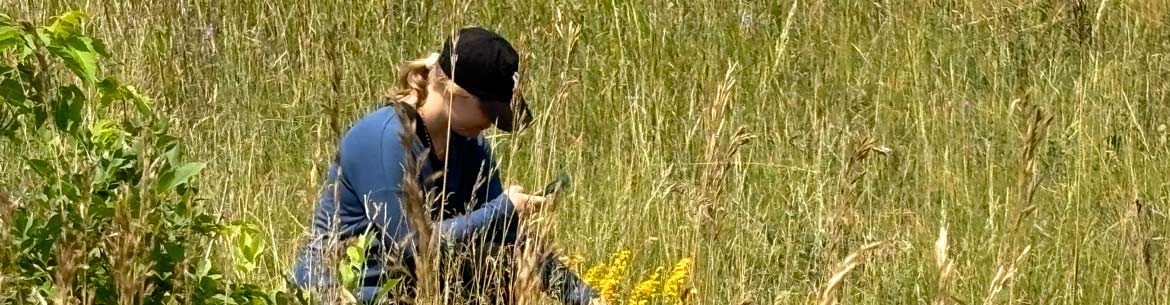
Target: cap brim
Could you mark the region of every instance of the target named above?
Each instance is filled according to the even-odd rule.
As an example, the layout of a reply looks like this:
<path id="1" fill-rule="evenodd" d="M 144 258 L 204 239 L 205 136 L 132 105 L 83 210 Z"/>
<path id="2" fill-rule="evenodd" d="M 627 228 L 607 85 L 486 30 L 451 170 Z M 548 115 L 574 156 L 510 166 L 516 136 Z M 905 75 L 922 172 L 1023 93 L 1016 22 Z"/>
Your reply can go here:
<path id="1" fill-rule="evenodd" d="M 496 120 L 495 124 L 498 129 L 507 132 L 511 132 L 518 129 L 521 129 L 529 124 L 532 120 L 532 115 L 527 106 L 526 98 L 518 97 L 512 105 L 508 103 L 486 103 L 493 104 L 486 109 Z"/>

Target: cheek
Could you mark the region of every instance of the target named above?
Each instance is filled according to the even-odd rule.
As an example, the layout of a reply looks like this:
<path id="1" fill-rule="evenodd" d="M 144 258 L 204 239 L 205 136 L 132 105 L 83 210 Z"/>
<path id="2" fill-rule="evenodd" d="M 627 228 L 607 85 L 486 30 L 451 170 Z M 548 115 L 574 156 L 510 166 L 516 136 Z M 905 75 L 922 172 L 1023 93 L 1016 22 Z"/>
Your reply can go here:
<path id="1" fill-rule="evenodd" d="M 458 101 L 453 105 L 452 122 L 453 127 L 465 131 L 477 133 L 491 126 L 491 121 L 483 112 L 474 101 Z"/>

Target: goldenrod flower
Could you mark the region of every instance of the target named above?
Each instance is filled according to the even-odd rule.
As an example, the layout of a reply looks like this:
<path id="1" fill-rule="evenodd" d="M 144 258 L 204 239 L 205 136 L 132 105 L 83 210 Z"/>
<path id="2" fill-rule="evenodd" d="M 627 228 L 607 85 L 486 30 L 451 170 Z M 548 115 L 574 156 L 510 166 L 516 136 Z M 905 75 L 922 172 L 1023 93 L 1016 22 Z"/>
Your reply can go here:
<path id="1" fill-rule="evenodd" d="M 616 289 L 620 283 L 625 272 L 628 266 L 628 262 L 632 253 L 627 250 L 623 250 L 614 255 L 605 273 L 598 278 L 595 276 L 595 286 L 602 297 L 607 301 L 613 301 Z M 600 273 L 600 269 L 596 272 Z"/>
<path id="2" fill-rule="evenodd" d="M 605 271 L 605 263 L 603 262 L 592 267 L 584 274 L 583 279 L 586 283 L 594 287 L 598 287 L 604 275 L 603 274 Z"/>
<path id="3" fill-rule="evenodd" d="M 668 300 L 681 300 L 685 295 L 682 290 L 682 287 L 689 275 L 692 262 L 691 258 L 683 258 L 674 265 L 669 276 L 664 283 L 662 292 L 664 297 Z"/>
<path id="4" fill-rule="evenodd" d="M 659 278 L 664 268 L 659 267 L 646 278 L 637 284 L 631 292 L 627 304 L 630 305 L 647 305 L 648 301 L 656 295 L 658 287 L 660 284 Z"/>

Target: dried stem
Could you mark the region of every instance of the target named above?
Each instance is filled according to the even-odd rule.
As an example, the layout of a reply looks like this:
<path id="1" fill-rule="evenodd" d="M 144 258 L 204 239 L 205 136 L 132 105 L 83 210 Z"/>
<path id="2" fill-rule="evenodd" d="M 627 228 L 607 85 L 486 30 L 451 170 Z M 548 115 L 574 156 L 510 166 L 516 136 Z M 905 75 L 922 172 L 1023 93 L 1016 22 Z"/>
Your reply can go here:
<path id="1" fill-rule="evenodd" d="M 1036 150 L 1043 139 L 1047 128 L 1052 118 L 1033 106 L 1029 110 L 1024 140 L 1022 144 L 1016 178 L 1016 203 L 1008 208 L 1009 215 L 1005 220 L 1011 222 L 1005 224 L 1007 231 L 1005 243 L 1001 245 L 997 266 L 997 271 L 990 285 L 988 293 L 984 301 L 985 304 L 993 304 L 1001 292 L 1011 288 L 1013 280 L 1019 272 L 1021 263 L 1026 259 L 1031 248 L 1030 244 L 1024 245 L 1025 234 L 1023 229 L 1031 227 L 1024 223 L 1034 211 L 1036 207 L 1033 202 L 1037 184 L 1036 173 Z"/>
<path id="2" fill-rule="evenodd" d="M 946 226 L 940 226 L 938 237 L 934 245 L 934 258 L 938 274 L 936 282 L 936 290 L 932 305 L 946 305 L 958 303 L 963 303 L 958 301 L 951 295 L 950 290 L 952 280 L 955 276 L 955 261 L 949 257 L 948 253 L 949 247 L 949 241 Z"/>
<path id="3" fill-rule="evenodd" d="M 871 137 L 864 137 L 859 142 L 845 166 L 839 177 L 838 184 L 838 197 L 829 218 L 829 235 L 832 239 L 827 246 L 827 253 L 834 254 L 839 252 L 838 250 L 850 246 L 844 242 L 851 234 L 856 212 L 853 208 L 860 195 L 858 188 L 859 183 L 866 173 L 863 162 L 875 152 L 885 156 L 893 151 L 889 147 L 879 144 L 877 140 Z"/>
<path id="4" fill-rule="evenodd" d="M 868 251 L 886 244 L 889 241 L 880 241 L 865 245 L 846 256 L 844 260 L 837 265 L 832 274 L 818 294 L 817 300 L 817 305 L 829 305 L 838 304 L 838 299 L 837 295 L 842 286 L 843 281 L 846 275 L 858 266 L 862 264 L 861 260 L 864 254 Z"/>
<path id="5" fill-rule="evenodd" d="M 436 251 L 438 243 L 437 237 L 434 233 L 434 224 L 428 214 L 429 206 L 433 196 L 426 192 L 419 178 L 420 172 L 429 150 L 425 149 L 417 154 L 411 149 L 415 140 L 417 124 L 413 118 L 407 115 L 399 115 L 402 126 L 400 137 L 406 156 L 404 164 L 404 177 L 402 184 L 403 195 L 402 202 L 407 214 L 408 220 L 416 236 L 416 242 L 417 250 L 415 254 L 416 302 L 423 305 L 438 304 L 439 299 L 438 266 Z"/>

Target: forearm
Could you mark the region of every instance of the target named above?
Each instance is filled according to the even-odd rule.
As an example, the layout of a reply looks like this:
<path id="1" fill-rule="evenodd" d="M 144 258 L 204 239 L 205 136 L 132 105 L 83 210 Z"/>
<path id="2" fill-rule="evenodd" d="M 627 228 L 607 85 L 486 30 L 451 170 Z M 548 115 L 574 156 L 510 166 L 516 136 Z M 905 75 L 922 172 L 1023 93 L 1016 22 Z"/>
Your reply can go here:
<path id="1" fill-rule="evenodd" d="M 450 245 L 465 244 L 477 239 L 487 241 L 500 241 L 509 235 L 510 228 L 514 227 L 516 210 L 506 196 L 501 195 L 477 209 L 467 214 L 446 219 L 439 224 L 441 237 L 445 244 Z"/>

